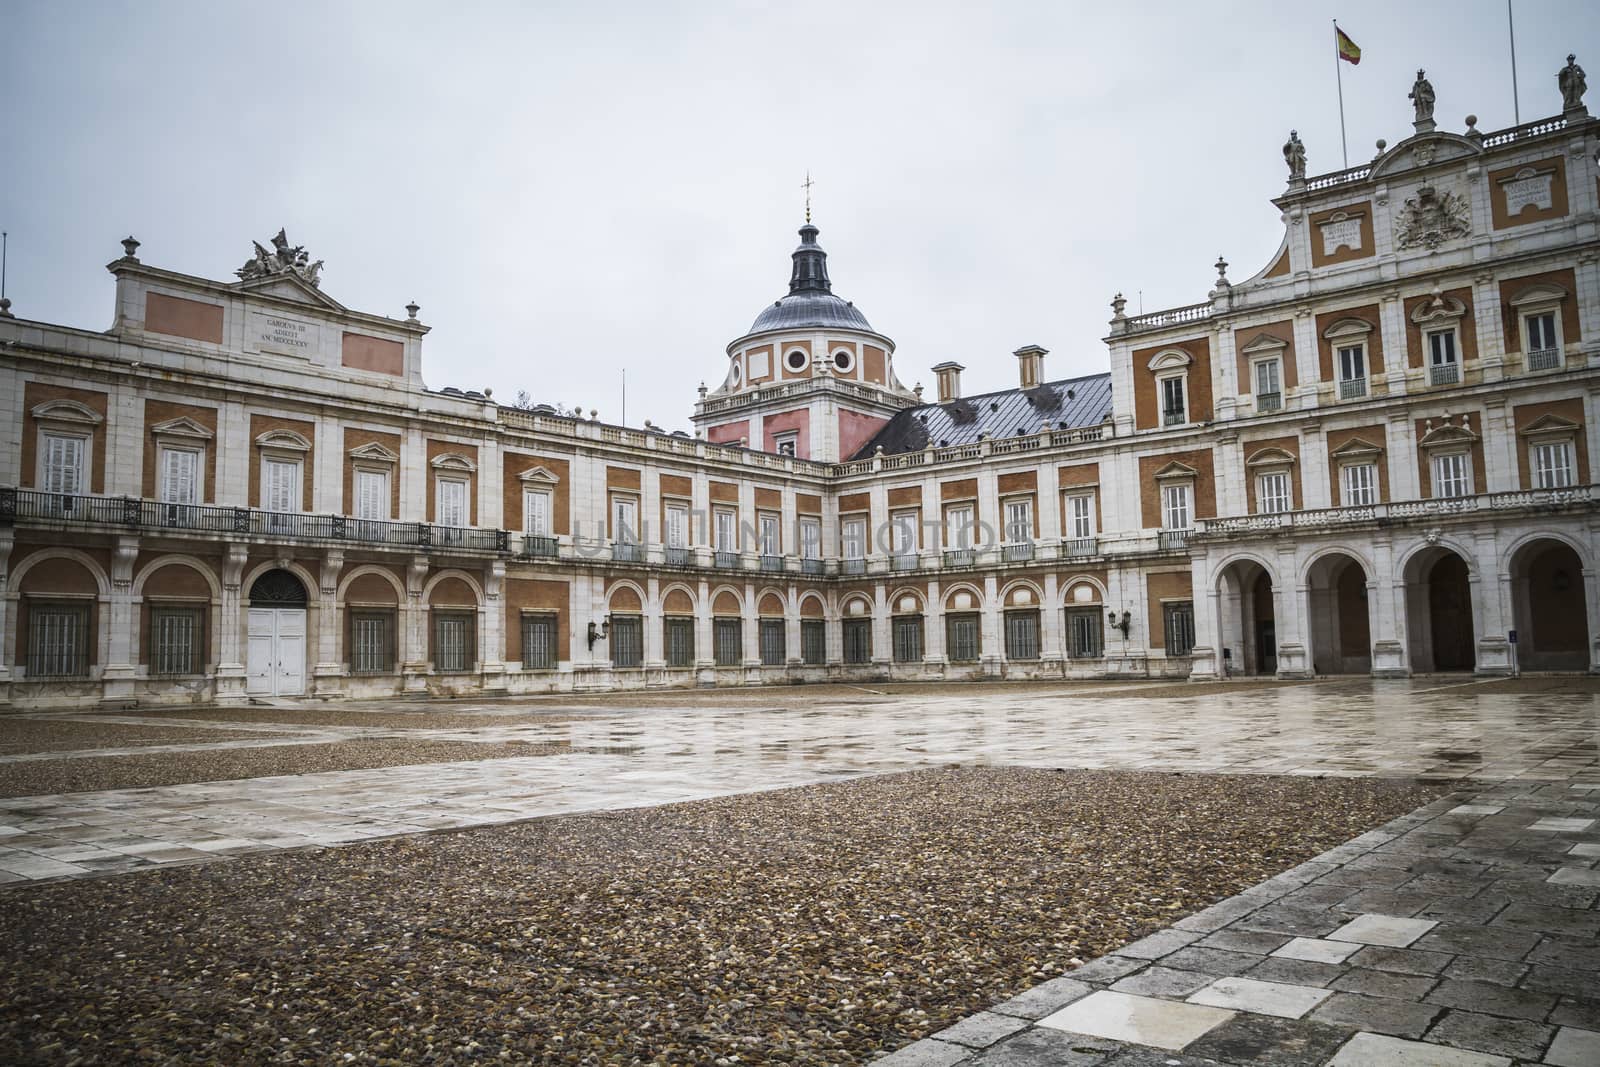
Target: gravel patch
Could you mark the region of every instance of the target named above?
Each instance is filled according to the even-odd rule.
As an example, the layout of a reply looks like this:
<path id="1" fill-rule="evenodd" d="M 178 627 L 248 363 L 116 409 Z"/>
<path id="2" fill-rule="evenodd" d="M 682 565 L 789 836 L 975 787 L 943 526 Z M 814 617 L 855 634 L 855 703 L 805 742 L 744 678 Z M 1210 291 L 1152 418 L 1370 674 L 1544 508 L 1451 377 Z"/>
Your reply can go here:
<path id="1" fill-rule="evenodd" d="M 397 711 L 388 706 L 371 711 L 311 708 L 213 708 L 194 710 L 140 710 L 140 717 L 185 719 L 204 721 L 320 727 L 362 727 L 378 729 L 472 729 L 503 726 L 555 724 L 574 721 L 592 721 L 594 716 L 536 712 L 519 709 L 511 712 L 486 710 L 477 712 L 441 711 L 420 707 L 415 711 Z"/>
<path id="2" fill-rule="evenodd" d="M 162 786 L 329 771 L 360 770 L 445 762 L 486 760 L 562 754 L 571 750 L 568 742 L 534 743 L 515 742 L 484 744 L 462 741 L 353 740 L 323 743 L 274 745 L 244 748 L 30 761 L 6 765 L 0 775 L 0 798 Z"/>
<path id="3" fill-rule="evenodd" d="M 923 771 L 690 803 L 371 842 L 332 850 L 246 857 L 220 864 L 7 890 L 0 919 L 0 1062 L 179 1061 L 240 1063 L 453 1063 L 496 1059 L 547 1064 L 855 1064 L 919 1038 L 1243 889 L 1434 798 L 1440 791 L 1382 780 L 1211 776 L 982 768 Z"/>
<path id="4" fill-rule="evenodd" d="M 3 716 L 0 720 L 0 755 L 69 751 L 92 748 L 219 742 L 263 737 L 260 733 L 203 727 L 189 728 L 178 726 L 88 722 Z"/>

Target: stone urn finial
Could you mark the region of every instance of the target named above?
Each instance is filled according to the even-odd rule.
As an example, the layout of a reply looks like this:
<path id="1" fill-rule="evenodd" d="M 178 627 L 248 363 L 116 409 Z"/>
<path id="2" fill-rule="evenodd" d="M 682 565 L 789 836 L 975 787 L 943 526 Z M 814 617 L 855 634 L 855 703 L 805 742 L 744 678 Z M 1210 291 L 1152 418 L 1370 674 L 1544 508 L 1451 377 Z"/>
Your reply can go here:
<path id="1" fill-rule="evenodd" d="M 411 321 L 416 321 L 420 309 L 420 305 L 413 301 L 405 305 L 405 309 L 408 313 L 408 319 Z"/>
<path id="2" fill-rule="evenodd" d="M 121 243 L 124 250 L 124 258 L 131 260 L 136 260 L 136 253 L 141 243 L 131 235 L 121 240 Z"/>
<path id="3" fill-rule="evenodd" d="M 1114 312 L 1113 321 L 1119 321 L 1126 318 L 1125 312 L 1126 300 L 1122 293 L 1117 292 L 1114 296 L 1110 304 Z"/>

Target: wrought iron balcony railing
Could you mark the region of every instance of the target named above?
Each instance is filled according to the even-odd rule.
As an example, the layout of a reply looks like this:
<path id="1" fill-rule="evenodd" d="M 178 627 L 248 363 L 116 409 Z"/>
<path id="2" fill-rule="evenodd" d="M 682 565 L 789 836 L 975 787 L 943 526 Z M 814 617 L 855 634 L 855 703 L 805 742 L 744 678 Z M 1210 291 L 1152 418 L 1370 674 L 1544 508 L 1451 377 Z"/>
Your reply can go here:
<path id="1" fill-rule="evenodd" d="M 1068 557 L 1088 557 L 1098 554 L 1098 538 L 1093 537 L 1068 539 L 1064 541 L 1062 547 L 1063 554 Z"/>
<path id="2" fill-rule="evenodd" d="M 1360 399 L 1366 396 L 1368 392 L 1368 383 L 1365 377 L 1340 380 L 1339 386 L 1339 395 L 1342 400 Z"/>
<path id="3" fill-rule="evenodd" d="M 1432 364 L 1429 369 L 1429 381 L 1432 386 L 1450 385 L 1459 383 L 1461 376 L 1459 363 Z"/>
<path id="4" fill-rule="evenodd" d="M 1263 392 L 1256 395 L 1257 402 L 1256 406 L 1258 413 L 1276 412 L 1283 407 L 1281 392 Z"/>
<path id="5" fill-rule="evenodd" d="M 1532 371 L 1556 370 L 1561 366 L 1562 360 L 1561 350 L 1555 348 L 1530 350 L 1527 355 L 1527 370 Z"/>
<path id="6" fill-rule="evenodd" d="M 1190 529 L 1172 529 L 1158 531 L 1158 546 L 1161 551 L 1186 551 L 1191 533 Z"/>

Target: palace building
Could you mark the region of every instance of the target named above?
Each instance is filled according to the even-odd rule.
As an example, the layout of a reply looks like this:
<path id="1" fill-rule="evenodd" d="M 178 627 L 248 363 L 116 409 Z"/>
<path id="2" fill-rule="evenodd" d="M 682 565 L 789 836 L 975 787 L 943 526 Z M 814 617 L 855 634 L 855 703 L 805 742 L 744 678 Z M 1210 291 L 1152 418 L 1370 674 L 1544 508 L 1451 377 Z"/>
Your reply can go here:
<path id="1" fill-rule="evenodd" d="M 1588 428 L 1600 418 L 1600 123 L 1582 107 L 1581 74 L 1560 115 L 1499 132 L 1443 132 L 1420 101 L 1413 134 L 1356 168 L 1307 178 L 1298 137 L 1285 146 L 1282 246 L 1253 277 L 1230 282 L 1224 261 L 1205 301 L 1140 316 L 1113 299 L 1106 374 L 1052 380 L 1041 347 L 1016 349 L 1017 388 L 967 397 L 955 362 L 936 365 L 937 401 L 905 388 L 907 354 L 834 290 L 815 226 L 801 228 L 788 289 L 728 345 L 717 389 L 700 388 L 691 435 L 611 425 L 548 407 L 506 407 L 487 394 L 424 386 L 424 323 L 348 309 L 325 292 L 321 266 L 281 234 L 226 282 L 146 265 L 132 237 L 108 268 L 117 281 L 114 323 L 105 332 L 31 321 L 0 311 L 0 705 L 42 706 L 773 684 L 825 680 L 1367 674 L 1389 678 L 1424 672 L 1600 671 L 1600 437 Z"/>

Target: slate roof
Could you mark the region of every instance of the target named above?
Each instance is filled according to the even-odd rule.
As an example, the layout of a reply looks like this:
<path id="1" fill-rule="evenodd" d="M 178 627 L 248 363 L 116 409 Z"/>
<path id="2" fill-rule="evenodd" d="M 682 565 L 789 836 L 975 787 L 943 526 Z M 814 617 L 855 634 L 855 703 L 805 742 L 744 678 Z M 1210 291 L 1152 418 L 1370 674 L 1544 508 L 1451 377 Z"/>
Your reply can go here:
<path id="1" fill-rule="evenodd" d="M 849 302 L 833 294 L 826 264 L 827 255 L 816 241 L 819 230 L 808 222 L 799 231 L 801 243 L 792 254 L 792 272 L 788 295 L 776 301 L 759 314 L 748 332 L 752 334 L 777 329 L 831 327 L 874 332 L 864 315 Z"/>
<path id="2" fill-rule="evenodd" d="M 961 398 L 945 404 L 922 405 L 900 411 L 850 458 L 869 458 L 880 445 L 888 455 L 922 450 L 931 443 L 935 448 L 975 443 L 981 440 L 1005 438 L 1036 433 L 1045 422 L 1053 429 L 1071 429 L 1100 425 L 1112 411 L 1111 377 L 1108 373 L 1048 382 L 1032 389 L 1012 389 Z"/>

